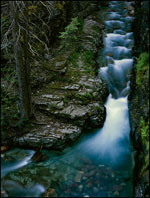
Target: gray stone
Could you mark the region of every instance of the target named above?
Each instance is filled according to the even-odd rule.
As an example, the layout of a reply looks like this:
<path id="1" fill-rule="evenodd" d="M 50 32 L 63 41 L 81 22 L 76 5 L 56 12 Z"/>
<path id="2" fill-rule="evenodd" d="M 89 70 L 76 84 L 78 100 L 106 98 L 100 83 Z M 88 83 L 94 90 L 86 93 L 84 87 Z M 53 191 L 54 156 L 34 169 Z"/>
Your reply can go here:
<path id="1" fill-rule="evenodd" d="M 72 119 L 78 118 L 82 118 L 85 117 L 88 111 L 88 108 L 83 106 L 71 105 L 63 109 L 60 113 L 60 114 L 67 115 Z"/>
<path id="2" fill-rule="evenodd" d="M 27 145 L 33 147 L 40 147 L 42 144 L 44 148 L 51 148 L 52 146 L 56 148 L 63 146 L 66 141 L 71 140 L 73 141 L 75 139 L 80 135 L 81 131 L 77 126 L 72 126 L 74 125 L 64 123 L 60 123 L 57 125 L 56 126 L 55 121 L 51 121 L 48 125 L 45 124 L 33 127 L 33 128 L 30 132 L 26 134 L 21 137 L 14 137 L 14 138 L 13 142 L 18 145 L 22 146 L 26 146 Z M 50 126 L 52 127 L 49 127 Z"/>
<path id="3" fill-rule="evenodd" d="M 75 84 L 71 85 L 70 85 L 63 87 L 61 87 L 61 89 L 68 90 L 79 90 L 80 86 L 81 85 Z"/>
<path id="4" fill-rule="evenodd" d="M 85 173 L 82 171 L 78 171 L 78 172 L 74 179 L 76 183 L 77 182 L 80 183 L 81 181 L 82 175 Z"/>
<path id="5" fill-rule="evenodd" d="M 80 192 L 83 190 L 83 185 L 79 185 L 79 187 L 78 188 Z"/>
<path id="6" fill-rule="evenodd" d="M 90 36 L 91 35 L 95 34 L 96 31 L 92 28 L 96 26 L 99 27 L 101 26 L 97 23 L 97 22 L 92 19 L 85 19 L 84 21 L 83 32 L 88 35 Z"/>
<path id="7" fill-rule="evenodd" d="M 56 95 L 48 94 L 40 96 L 43 98 L 54 99 L 58 100 L 56 99 L 60 99 L 60 97 Z"/>

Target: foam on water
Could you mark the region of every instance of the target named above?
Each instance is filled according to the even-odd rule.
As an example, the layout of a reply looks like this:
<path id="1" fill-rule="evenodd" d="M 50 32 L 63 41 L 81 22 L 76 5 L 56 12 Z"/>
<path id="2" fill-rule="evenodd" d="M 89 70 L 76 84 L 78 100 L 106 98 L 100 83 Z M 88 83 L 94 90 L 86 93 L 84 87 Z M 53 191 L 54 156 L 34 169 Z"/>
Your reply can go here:
<path id="1" fill-rule="evenodd" d="M 129 139 L 130 127 L 129 122 L 128 107 L 128 103 L 127 96 L 125 97 L 121 97 L 117 99 L 114 99 L 110 93 L 107 100 L 105 105 L 106 109 L 106 119 L 103 128 L 97 131 L 96 135 L 85 143 L 84 144 L 84 149 L 90 154 L 96 156 L 96 160 L 103 160 L 103 162 L 108 162 L 113 164 L 111 165 L 115 165 L 117 161 L 117 166 L 120 164 L 118 163 L 123 161 L 124 157 L 130 153 L 130 143 Z"/>
<path id="2" fill-rule="evenodd" d="M 35 152 L 36 151 L 29 151 L 29 156 L 26 157 L 22 160 L 16 161 L 18 162 L 14 161 L 16 162 L 11 162 L 7 164 L 7 163 L 4 164 L 1 169 L 1 177 L 3 177 L 10 172 L 11 172 L 24 166 L 30 163 L 30 160 Z"/>
<path id="3" fill-rule="evenodd" d="M 127 10 L 124 11 L 124 13 L 119 11 L 120 8 L 124 2 L 112 1 L 109 6 L 113 12 L 108 13 L 108 19 L 110 20 L 105 21 L 106 29 L 106 36 L 104 39 L 104 55 L 106 55 L 106 61 L 107 65 L 100 69 L 100 75 L 107 83 L 109 88 L 110 94 L 107 99 L 105 106 L 107 115 L 103 128 L 98 131 L 91 141 L 87 141 L 88 152 L 93 153 L 101 159 L 105 158 L 111 161 L 117 161 L 122 159 L 130 153 L 130 138 L 129 140 L 130 128 L 128 110 L 128 100 L 127 100 L 130 87 L 129 74 L 133 65 L 133 60 L 131 55 L 131 51 L 133 43 L 133 32 L 127 32 L 130 28 L 133 17 L 129 16 L 125 17 Z"/>

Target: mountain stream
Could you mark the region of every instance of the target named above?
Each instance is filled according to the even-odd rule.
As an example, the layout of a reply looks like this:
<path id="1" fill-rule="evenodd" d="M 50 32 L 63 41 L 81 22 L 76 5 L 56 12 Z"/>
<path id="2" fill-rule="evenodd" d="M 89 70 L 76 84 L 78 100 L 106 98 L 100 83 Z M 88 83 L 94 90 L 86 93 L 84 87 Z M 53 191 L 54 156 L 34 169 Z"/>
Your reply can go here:
<path id="1" fill-rule="evenodd" d="M 133 44 L 133 34 L 130 30 L 133 17 L 129 16 L 128 10 L 125 8 L 131 3 L 122 1 L 111 1 L 106 9 L 104 13 L 105 27 L 106 34 L 104 40 L 104 48 L 102 54 L 105 63 L 100 67 L 99 74 L 107 83 L 109 88 L 110 93 L 105 103 L 106 111 L 106 118 L 102 129 L 98 129 L 91 133 L 86 133 L 70 148 L 65 148 L 62 152 L 54 151 L 41 151 L 48 157 L 44 162 L 34 163 L 31 159 L 35 152 L 36 151 L 16 148 L 2 154 L 2 169 L 1 173 L 2 183 L 2 190 L 6 191 L 9 197 L 37 197 L 44 196 L 45 192 L 51 197 L 132 197 L 133 193 L 132 172 L 134 164 L 132 154 L 132 147 L 130 143 L 130 130 L 128 110 L 128 94 L 130 86 L 130 80 L 129 82 L 130 73 L 133 63 L 131 52 Z M 102 64 L 100 60 L 98 64 Z"/>

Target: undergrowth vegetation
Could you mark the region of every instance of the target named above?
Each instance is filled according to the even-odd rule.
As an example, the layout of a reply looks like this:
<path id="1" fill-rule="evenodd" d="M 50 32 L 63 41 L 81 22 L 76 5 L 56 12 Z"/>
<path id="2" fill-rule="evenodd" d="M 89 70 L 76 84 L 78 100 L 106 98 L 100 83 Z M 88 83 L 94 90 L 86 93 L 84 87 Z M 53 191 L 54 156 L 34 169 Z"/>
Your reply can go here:
<path id="1" fill-rule="evenodd" d="M 72 18 L 70 23 L 65 27 L 65 31 L 64 32 L 60 32 L 60 34 L 58 38 L 62 39 L 61 40 L 61 45 L 62 47 L 66 47 L 70 45 L 72 43 L 80 39 L 80 34 L 82 31 L 83 23 L 83 19 L 79 19 L 78 17 L 73 17 L 75 18 Z"/>
<path id="2" fill-rule="evenodd" d="M 141 84 L 143 80 L 144 79 L 148 79 L 149 71 L 149 54 L 146 52 L 142 53 L 141 53 L 139 57 L 138 59 L 137 57 L 137 61 L 136 74 L 136 83 L 137 85 L 141 85 Z"/>
<path id="3" fill-rule="evenodd" d="M 140 124 L 140 128 L 142 140 L 143 144 L 144 143 L 149 140 L 149 121 L 147 122 L 142 118 L 144 117 L 141 117 Z"/>

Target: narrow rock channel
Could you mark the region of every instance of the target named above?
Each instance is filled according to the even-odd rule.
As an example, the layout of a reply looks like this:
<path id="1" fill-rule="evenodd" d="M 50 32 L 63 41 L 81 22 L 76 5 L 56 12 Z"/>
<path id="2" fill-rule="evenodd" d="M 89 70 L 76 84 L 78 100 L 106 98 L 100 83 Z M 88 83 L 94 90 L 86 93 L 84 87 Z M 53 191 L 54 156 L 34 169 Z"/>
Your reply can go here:
<path id="1" fill-rule="evenodd" d="M 42 150 L 43 154 L 47 157 L 45 161 L 39 161 L 38 163 L 31 161 L 34 151 L 23 150 L 17 148 L 7 152 L 3 157 L 2 164 L 2 189 L 7 192 L 8 196 L 31 197 L 39 196 L 46 197 L 133 197 L 132 171 L 133 167 L 132 148 L 130 142 L 130 129 L 128 111 L 128 96 L 130 85 L 130 71 L 132 67 L 133 61 L 131 54 L 133 43 L 133 34 L 130 30 L 133 18 L 130 14 L 128 8 L 130 4 L 129 2 L 117 1 L 111 1 L 108 7 L 104 13 L 105 27 L 106 34 L 104 40 L 104 49 L 102 53 L 104 64 L 99 71 L 99 75 L 107 82 L 110 93 L 105 104 L 106 110 L 106 117 L 103 128 L 95 130 L 91 133 L 83 135 L 73 147 L 64 149 L 63 152 Z"/>

